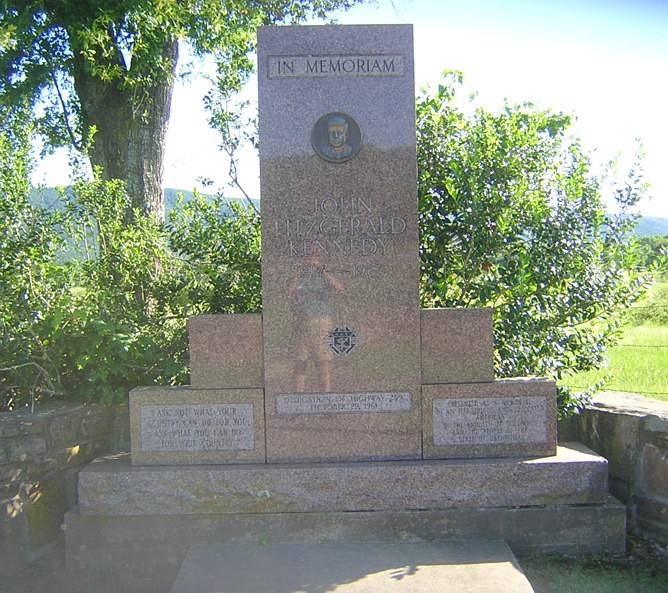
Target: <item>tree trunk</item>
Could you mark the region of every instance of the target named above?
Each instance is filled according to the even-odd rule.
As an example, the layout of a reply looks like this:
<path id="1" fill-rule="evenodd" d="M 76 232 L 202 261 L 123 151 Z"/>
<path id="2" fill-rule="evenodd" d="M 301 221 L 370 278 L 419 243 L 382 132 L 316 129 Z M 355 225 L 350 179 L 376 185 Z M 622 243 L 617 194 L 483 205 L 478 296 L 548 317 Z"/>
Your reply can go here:
<path id="1" fill-rule="evenodd" d="M 167 79 L 154 84 L 127 89 L 119 88 L 117 81 L 104 81 L 91 75 L 83 60 L 75 56 L 74 71 L 74 82 L 81 106 L 84 137 L 88 137 L 94 127 L 95 132 L 88 152 L 92 166 L 101 168 L 103 179 L 120 179 L 125 181 L 128 194 L 133 208 L 139 208 L 146 214 L 160 220 L 164 219 L 164 202 L 162 188 L 162 177 L 165 139 L 170 112 L 175 70 L 178 58 L 178 43 L 176 39 L 164 43 L 163 56 L 171 66 L 171 71 Z"/>

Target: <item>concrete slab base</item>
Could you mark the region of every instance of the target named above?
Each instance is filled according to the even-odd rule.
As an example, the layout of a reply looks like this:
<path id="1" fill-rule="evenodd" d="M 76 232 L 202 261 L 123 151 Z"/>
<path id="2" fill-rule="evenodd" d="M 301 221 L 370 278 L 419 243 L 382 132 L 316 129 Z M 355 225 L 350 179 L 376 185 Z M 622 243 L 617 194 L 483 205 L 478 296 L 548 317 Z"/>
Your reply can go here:
<path id="1" fill-rule="evenodd" d="M 502 541 L 383 544 L 371 543 L 239 545 L 233 544 L 200 545 L 191 548 L 184 561 L 171 591 L 175 593 L 317 593 L 324 591 L 335 593 L 390 593 L 533 593 L 533 589 L 521 570 L 509 547 Z"/>

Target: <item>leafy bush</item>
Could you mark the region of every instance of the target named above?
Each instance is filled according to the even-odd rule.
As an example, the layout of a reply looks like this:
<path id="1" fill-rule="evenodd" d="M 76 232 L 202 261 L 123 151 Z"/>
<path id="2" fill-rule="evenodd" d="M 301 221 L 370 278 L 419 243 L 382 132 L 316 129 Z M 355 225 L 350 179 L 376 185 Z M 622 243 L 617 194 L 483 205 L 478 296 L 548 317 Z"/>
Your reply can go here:
<path id="1" fill-rule="evenodd" d="M 127 217 L 130 200 L 120 182 L 80 181 L 61 195 L 61 207 L 48 211 L 30 205 L 28 180 L 30 129 L 19 116 L 0 137 L 0 157 L 10 165 L 3 170 L 0 185 L 0 409 L 11 409 L 32 401 L 57 396 L 108 402 L 123 400 L 134 386 L 153 383 L 168 384 L 188 382 L 186 319 L 192 314 L 257 310 L 260 301 L 259 224 L 255 212 L 232 206 L 232 215 L 222 216 L 223 201 L 219 198 L 209 202 L 200 197 L 183 206 L 164 227 L 137 212 Z"/>
<path id="2" fill-rule="evenodd" d="M 421 230 L 422 296 L 423 306 L 448 307 L 494 307 L 496 367 L 500 376 L 540 375 L 560 379 L 563 374 L 600 366 L 607 346 L 615 341 L 618 322 L 615 313 L 636 299 L 646 279 L 637 273 L 638 253 L 631 233 L 636 219 L 627 212 L 640 199 L 643 187 L 637 169 L 630 172 L 627 185 L 614 191 L 620 212 L 616 215 L 606 214 L 599 180 L 591 173 L 589 159 L 578 143 L 567 136 L 570 118 L 562 114 L 536 110 L 529 105 L 506 106 L 502 112 L 494 113 L 478 108 L 470 114 L 456 107 L 455 94 L 462 77 L 451 73 L 433 95 L 423 95 L 417 103 L 418 133 L 419 205 Z M 561 389 L 561 408 L 571 408 L 579 403 Z"/>
<path id="3" fill-rule="evenodd" d="M 2 128 L 0 135 L 0 162 L 4 163 L 0 171 L 0 409 L 4 409 L 21 394 L 38 386 L 43 393 L 54 394 L 58 389 L 57 380 L 58 368 L 43 348 L 37 333 L 37 326 L 43 322 L 51 300 L 57 298 L 63 290 L 55 272 L 58 268 L 56 257 L 63 241 L 56 231 L 58 215 L 31 207 L 29 201 L 30 188 L 28 178 L 31 166 L 30 151 L 31 125 L 27 110 L 20 107 L 0 109 Z"/>

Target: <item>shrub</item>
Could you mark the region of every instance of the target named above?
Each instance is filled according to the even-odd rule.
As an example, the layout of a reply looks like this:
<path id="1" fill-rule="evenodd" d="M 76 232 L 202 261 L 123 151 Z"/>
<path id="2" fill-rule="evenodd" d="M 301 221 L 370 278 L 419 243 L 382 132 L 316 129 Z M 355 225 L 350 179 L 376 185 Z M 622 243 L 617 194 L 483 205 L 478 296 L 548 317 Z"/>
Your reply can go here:
<path id="1" fill-rule="evenodd" d="M 578 143 L 567 136 L 571 118 L 561 114 L 533 109 L 530 105 L 507 106 L 498 114 L 479 108 L 470 113 L 458 108 L 454 99 L 462 77 L 451 72 L 433 95 L 423 95 L 417 103 L 419 188 L 423 305 L 442 307 L 493 307 L 497 371 L 500 376 L 540 375 L 560 379 L 565 374 L 600 366 L 607 347 L 616 340 L 619 310 L 628 306 L 637 296 L 647 279 L 635 271 L 638 261 L 637 247 L 631 233 L 636 219 L 627 212 L 641 198 L 643 186 L 637 168 L 630 172 L 627 185 L 614 191 L 620 212 L 616 215 L 606 213 L 599 180 L 591 173 L 589 158 Z M 562 389 L 560 393 L 562 410 L 576 406 L 579 402 Z"/>

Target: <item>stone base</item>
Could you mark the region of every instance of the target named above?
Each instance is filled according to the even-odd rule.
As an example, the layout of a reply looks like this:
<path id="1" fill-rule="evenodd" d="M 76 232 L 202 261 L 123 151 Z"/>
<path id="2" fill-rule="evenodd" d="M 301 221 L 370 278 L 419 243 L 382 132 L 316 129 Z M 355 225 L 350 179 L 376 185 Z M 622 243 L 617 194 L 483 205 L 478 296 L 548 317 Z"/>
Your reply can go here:
<path id="1" fill-rule="evenodd" d="M 94 516 L 71 512 L 66 517 L 67 567 L 83 586 L 94 583 L 96 593 L 103 593 L 102 584 L 109 583 L 110 592 L 152 593 L 169 590 L 191 546 L 226 543 L 294 543 L 309 544 L 347 542 L 367 543 L 378 542 L 443 542 L 468 539 L 505 539 L 515 554 L 544 553 L 591 554 L 624 552 L 626 509 L 613 498 L 601 505 L 550 505 L 538 507 L 511 507 L 417 511 L 179 515 L 157 516 Z"/>
<path id="2" fill-rule="evenodd" d="M 607 499 L 607 461 L 582 445 L 559 446 L 557 456 L 538 458 L 501 458 L 470 460 L 401 461 L 315 464 L 185 466 L 181 468 L 169 466 L 141 467 L 131 465 L 127 455 L 98 459 L 79 474 L 79 506 L 82 514 L 109 515 L 155 515 L 366 511 L 524 506 L 559 504 L 601 504 Z"/>
<path id="3" fill-rule="evenodd" d="M 573 554 L 623 552 L 625 545 L 625 508 L 607 494 L 607 462 L 580 444 L 559 447 L 557 457 L 529 458 L 320 464 L 153 467 L 133 467 L 126 456 L 98 460 L 79 474 L 79 509 L 66 516 L 66 539 L 68 566 L 77 581 L 101 593 L 101 583 L 109 583 L 114 592 L 146 593 L 169 590 L 191 546 L 236 543 L 356 543 L 441 542 L 466 539 L 505 539 L 515 554 L 559 552 Z"/>

